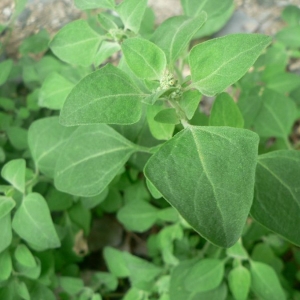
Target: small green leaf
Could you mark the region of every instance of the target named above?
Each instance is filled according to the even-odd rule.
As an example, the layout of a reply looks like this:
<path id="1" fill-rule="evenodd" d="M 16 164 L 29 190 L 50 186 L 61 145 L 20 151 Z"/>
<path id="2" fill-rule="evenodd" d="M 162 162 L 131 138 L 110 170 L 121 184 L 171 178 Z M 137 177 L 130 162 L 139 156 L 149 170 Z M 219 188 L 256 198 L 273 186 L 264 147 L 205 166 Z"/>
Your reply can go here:
<path id="1" fill-rule="evenodd" d="M 30 244 L 36 250 L 40 251 L 52 248 L 56 248 L 60 246 L 60 242 L 54 227 L 50 214 L 49 209 L 45 200 L 40 194 L 36 193 L 31 193 L 26 196 L 23 200 L 21 205 L 16 212 L 13 219 L 12 226 L 14 230 L 19 236 Z"/>
<path id="2" fill-rule="evenodd" d="M 149 160 L 145 168 L 145 174 L 147 178 L 158 190 L 170 204 L 174 206 L 195 230 L 215 244 L 222 247 L 230 247 L 237 241 L 241 234 L 252 203 L 258 141 L 258 136 L 254 133 L 247 130 L 228 127 L 199 127 L 189 126 L 164 144 L 160 148 Z"/>
<path id="3" fill-rule="evenodd" d="M 189 60 L 193 85 L 195 87 L 202 93 L 208 96 L 212 96 L 223 91 L 232 84 L 242 77 L 252 65 L 266 46 L 270 43 L 271 38 L 267 36 L 259 34 L 232 34 L 224 37 L 213 39 L 194 46 L 189 55 Z"/>
<path id="4" fill-rule="evenodd" d="M 87 76 L 72 90 L 64 104 L 61 112 L 60 119 L 61 124 L 66 126 L 83 125 L 98 123 L 123 124 L 130 124 L 138 122 L 141 116 L 141 100 L 143 95 L 127 75 L 126 73 L 115 67 L 109 64 Z"/>
<path id="5" fill-rule="evenodd" d="M 266 87 L 284 95 L 285 95 L 296 89 L 296 88 L 300 86 L 300 76 L 296 74 L 290 73 L 280 72 L 273 76 L 269 76 L 269 77 L 265 79 Z"/>
<path id="6" fill-rule="evenodd" d="M 100 282 L 102 286 L 105 286 L 109 291 L 113 291 L 117 289 L 118 285 L 118 281 L 116 277 L 113 274 L 105 272 L 97 272 L 93 275 L 93 279 L 95 279 L 95 281 Z"/>
<path id="7" fill-rule="evenodd" d="M 227 126 L 239 128 L 243 128 L 244 126 L 244 122 L 243 117 L 238 107 L 232 98 L 226 93 L 220 93 L 222 94 L 218 95 L 214 102 L 211 112 L 209 121 L 209 125 L 212 126 Z"/>
<path id="8" fill-rule="evenodd" d="M 116 29 L 118 28 L 117 24 L 113 21 L 112 17 L 113 16 L 108 13 L 103 12 L 98 15 L 98 20 L 101 26 L 107 31 L 111 30 L 112 29 Z"/>
<path id="9" fill-rule="evenodd" d="M 278 278 L 274 270 L 269 266 L 263 263 L 251 261 L 251 288 L 256 295 L 260 298 L 267 300 L 285 300 L 286 298 L 285 294 L 281 286 Z"/>
<path id="10" fill-rule="evenodd" d="M 13 64 L 13 60 L 12 62 L 11 58 L 0 63 L 0 86 L 5 83 L 11 71 Z"/>
<path id="11" fill-rule="evenodd" d="M 52 178 L 54 177 L 54 171 L 57 158 L 60 154 L 65 143 L 76 128 L 68 128 L 60 125 L 58 121 L 58 117 L 50 117 L 48 118 L 40 119 L 33 122 L 29 128 L 28 137 L 28 142 L 31 153 L 37 168 L 43 173 L 48 176 Z"/>
<path id="12" fill-rule="evenodd" d="M 22 44 L 19 48 L 19 50 L 22 55 L 26 55 L 30 53 L 32 53 L 37 54 L 47 50 L 50 39 L 50 36 L 46 29 L 42 29 L 37 33 L 30 36 L 23 40 Z"/>
<path id="13" fill-rule="evenodd" d="M 39 106 L 44 107 L 51 109 L 57 110 L 61 109 L 68 95 L 74 86 L 75 85 L 64 77 L 57 73 L 53 72 L 47 76 L 41 87 L 39 94 Z"/>
<path id="14" fill-rule="evenodd" d="M 300 42 L 298 36 L 299 38 L 300 32 L 300 26 L 299 24 L 292 27 L 288 27 L 284 28 L 278 32 L 277 33 L 275 37 L 279 42 L 283 43 L 286 47 L 295 48 L 299 48 L 300 46 Z"/>
<path id="15" fill-rule="evenodd" d="M 8 250 L 5 251 L 0 253 L 0 264 L 1 268 L 0 277 L 0 282 L 3 281 L 7 280 L 10 276 L 12 271 L 12 262 L 10 254 Z"/>
<path id="16" fill-rule="evenodd" d="M 11 212 L 11 210 L 15 207 L 16 203 L 13 199 L 13 198 L 2 196 L 0 196 L 0 219 L 2 218 Z M 25 173 L 24 174 L 25 176 Z"/>
<path id="17" fill-rule="evenodd" d="M 291 26 L 295 26 L 300 24 L 300 8 L 294 5 L 288 5 L 286 6 L 285 6 L 282 12 L 282 14 L 281 16 L 283 20 Z"/>
<path id="18" fill-rule="evenodd" d="M 230 289 L 233 295 L 235 300 L 247 300 L 248 298 L 248 294 L 250 289 L 251 281 L 251 277 L 250 272 L 246 268 L 241 265 L 237 267 L 233 269 L 232 269 L 228 275 L 228 281 Z"/>
<path id="19" fill-rule="evenodd" d="M 117 7 L 117 11 L 125 26 L 125 29 L 129 29 L 134 32 L 137 33 L 139 30 L 147 5 L 147 0 L 124 0 L 124 1 L 120 3 Z"/>
<path id="20" fill-rule="evenodd" d="M 59 279 L 59 283 L 61 287 L 64 291 L 70 295 L 75 295 L 79 293 L 84 287 L 84 283 L 83 283 L 82 279 L 78 278 L 61 276 Z"/>
<path id="21" fill-rule="evenodd" d="M 1 176 L 23 194 L 25 191 L 25 177 L 26 163 L 24 159 L 15 159 L 10 161 L 4 165 L 1 171 Z"/>
<path id="22" fill-rule="evenodd" d="M 107 41 L 103 41 L 100 46 L 95 56 L 94 63 L 95 66 L 99 66 L 115 53 L 121 49 L 120 45 L 118 43 L 114 42 Z"/>
<path id="23" fill-rule="evenodd" d="M 157 45 L 165 52 L 168 64 L 171 65 L 175 62 L 182 53 L 188 46 L 193 36 L 204 23 L 207 17 L 205 12 L 200 13 L 200 14 L 193 18 L 185 16 L 176 16 L 168 19 L 161 24 L 156 30 L 150 40 Z"/>
<path id="24" fill-rule="evenodd" d="M 14 126 L 7 128 L 6 131 L 8 138 L 13 147 L 18 150 L 23 150 L 27 149 L 28 145 L 27 141 L 28 135 L 28 133 L 26 129 L 20 127 Z"/>
<path id="25" fill-rule="evenodd" d="M 82 10 L 92 9 L 103 8 L 110 9 L 114 9 L 115 7 L 114 0 L 75 0 L 75 3 L 76 7 Z"/>
<path id="26" fill-rule="evenodd" d="M 5 214 L 7 215 L 1 218 L 0 219 L 0 229 L 1 227 L 0 234 L 0 253 L 10 245 L 12 240 L 12 231 L 11 218 L 10 214 Z"/>
<path id="27" fill-rule="evenodd" d="M 21 265 L 27 268 L 35 268 L 37 265 L 36 261 L 33 255 L 27 247 L 26 245 L 22 244 L 21 244 L 17 246 L 17 247 L 14 254 L 16 261 Z"/>
<path id="28" fill-rule="evenodd" d="M 108 194 L 109 190 L 110 189 L 106 188 L 99 194 L 95 196 L 91 197 L 85 197 L 81 199 L 82 204 L 85 208 L 90 209 L 95 207 L 104 201 Z"/>
<path id="29" fill-rule="evenodd" d="M 39 278 L 41 274 L 41 263 L 39 259 L 35 257 L 34 258 L 35 262 L 35 266 L 33 267 L 28 267 L 21 264 L 16 260 L 15 265 L 16 272 L 22 276 L 35 280 Z"/>
<path id="30" fill-rule="evenodd" d="M 66 62 L 72 64 L 89 67 L 94 61 L 94 57 L 103 38 L 96 32 L 91 28 L 86 20 L 78 20 L 70 23 L 63 27 L 54 37 L 50 44 L 50 48 L 57 57 Z"/>
<path id="31" fill-rule="evenodd" d="M 162 195 L 151 182 L 147 179 L 146 180 L 147 187 L 153 197 L 153 198 L 157 199 L 162 198 Z"/>
<path id="32" fill-rule="evenodd" d="M 247 260 L 249 257 L 247 252 L 243 246 L 240 239 L 234 245 L 226 250 L 226 254 L 231 257 L 242 260 Z"/>
<path id="33" fill-rule="evenodd" d="M 135 150 L 134 145 L 119 134 L 113 129 L 107 125 L 102 124 L 92 125 L 79 127 L 65 144 L 57 161 L 55 180 L 55 185 L 58 190 L 79 196 L 88 197 L 96 195 L 102 192 L 118 173 L 123 166 Z"/>
<path id="34" fill-rule="evenodd" d="M 15 283 L 16 292 L 22 299 L 27 300 L 31 300 L 31 299 L 28 289 L 26 285 L 23 281 L 16 280 Z"/>
<path id="35" fill-rule="evenodd" d="M 209 259 L 202 259 L 196 263 L 191 267 L 184 280 L 184 285 L 187 290 L 191 292 L 204 292 L 212 290 L 218 287 L 222 281 L 224 273 L 224 262 L 221 260 L 207 258 Z"/>
<path id="36" fill-rule="evenodd" d="M 160 111 L 155 115 L 154 120 L 160 123 L 169 124 L 179 124 L 180 122 L 179 116 L 174 108 L 167 108 Z"/>
<path id="37" fill-rule="evenodd" d="M 37 281 L 35 281 L 34 285 L 31 287 L 30 292 L 31 299 L 36 299 L 51 300 L 55 300 L 56 298 L 52 291 L 49 288 L 42 284 Z"/>
<path id="38" fill-rule="evenodd" d="M 251 209 L 251 215 L 260 223 L 269 229 L 281 235 L 285 238 L 299 246 L 300 246 L 300 236 L 298 230 L 300 223 L 299 214 L 300 216 L 300 195 L 299 184 L 300 172 L 299 168 L 300 160 L 300 151 L 281 150 L 275 151 L 259 156 L 256 172 L 256 177 L 254 199 L 253 205 Z"/>
<path id="39" fill-rule="evenodd" d="M 128 65 L 137 77 L 144 79 L 153 80 L 159 80 L 162 76 L 165 70 L 166 66 L 166 58 L 164 53 L 161 49 L 151 42 L 145 39 L 139 38 L 132 38 L 125 40 L 122 44 L 122 50 L 126 61 Z"/>
<path id="40" fill-rule="evenodd" d="M 157 215 L 158 209 L 146 202 L 141 200 L 139 201 L 132 201 L 126 204 L 118 212 L 117 217 L 120 222 L 129 230 L 139 232 L 143 232 L 147 230 L 153 226 L 157 219 Z"/>
<path id="41" fill-rule="evenodd" d="M 183 92 L 182 96 L 179 101 L 180 106 L 184 111 L 186 115 L 189 120 L 192 119 L 198 107 L 202 96 L 198 90 L 190 90 Z"/>

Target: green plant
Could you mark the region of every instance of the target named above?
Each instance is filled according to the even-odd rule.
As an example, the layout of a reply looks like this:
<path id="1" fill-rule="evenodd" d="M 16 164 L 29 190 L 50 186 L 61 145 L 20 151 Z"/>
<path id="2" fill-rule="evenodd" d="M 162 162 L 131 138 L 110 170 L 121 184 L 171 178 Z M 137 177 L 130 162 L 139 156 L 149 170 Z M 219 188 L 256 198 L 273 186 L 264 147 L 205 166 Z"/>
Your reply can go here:
<path id="1" fill-rule="evenodd" d="M 277 34 L 276 41 L 268 48 L 272 38 L 261 34 L 236 34 L 200 42 L 189 50 L 191 39 L 206 37 L 221 28 L 233 12 L 233 1 L 228 0 L 216 10 L 218 1 L 181 0 L 185 15 L 169 18 L 154 30 L 154 17 L 145 0 L 125 0 L 117 6 L 113 0 L 74 0 L 77 7 L 84 10 L 100 8 L 108 10 L 96 15 L 88 12 L 88 19 L 71 22 L 61 29 L 51 40 L 45 30 L 23 41 L 20 47 L 21 59 L 14 65 L 11 59 L 0 63 L 0 105 L 3 110 L 0 114 L 2 178 L 6 181 L 0 186 L 0 237 L 0 299 L 7 299 L 133 299 L 188 300 L 205 299 L 300 299 L 299 291 L 300 237 L 298 230 L 300 225 L 299 152 L 295 150 L 298 146 L 289 136 L 296 120 L 300 117 L 299 103 L 300 77 L 285 70 L 289 59 L 299 57 L 299 39 L 295 32 L 300 30 L 300 9 L 288 6 L 283 12 L 283 17 L 290 25 Z M 90 277 L 84 271 L 88 246 L 86 238 L 91 237 L 95 222 L 108 215 L 116 218 L 126 234 L 122 247 L 132 251 L 120 251 L 104 243 L 103 256 L 106 265 L 89 267 Z M 202 96 L 216 96 L 209 118 L 198 109 Z M 147 242 L 146 257 L 135 255 L 134 244 L 142 245 Z M 31 54 L 44 52 L 43 59 L 35 60 Z M 188 65 L 191 75 L 186 76 L 184 70 Z M 121 59 L 112 60 L 116 53 Z"/>

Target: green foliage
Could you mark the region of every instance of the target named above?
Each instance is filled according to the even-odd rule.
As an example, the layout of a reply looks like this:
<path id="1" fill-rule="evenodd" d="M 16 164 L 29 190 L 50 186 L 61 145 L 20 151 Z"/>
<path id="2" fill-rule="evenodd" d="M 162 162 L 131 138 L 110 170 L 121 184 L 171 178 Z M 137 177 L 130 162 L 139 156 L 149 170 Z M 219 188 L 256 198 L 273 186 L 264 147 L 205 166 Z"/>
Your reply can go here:
<path id="1" fill-rule="evenodd" d="M 85 11 L 85 18 L 65 25 L 51 39 L 45 28 L 22 42 L 15 62 L 7 56 L 5 46 L 0 65 L 0 169 L 0 299 L 11 300 L 31 299 L 96 300 L 120 299 L 131 300 L 212 300 L 299 299 L 300 237 L 299 151 L 300 77 L 288 67 L 300 57 L 299 32 L 300 9 L 289 5 L 281 13 L 287 26 L 277 33 L 272 44 L 270 37 L 260 34 L 236 34 L 210 39 L 228 20 L 233 12 L 233 0 L 181 0 L 184 15 L 168 18 L 154 30 L 154 13 L 147 5 L 147 0 L 73 0 L 76 7 Z M 2 34 L 13 29 L 13 22 L 25 7 L 26 1 L 21 0 L 16 3 L 11 23 L 0 26 Z M 213 96 L 211 106 L 206 96 Z"/>

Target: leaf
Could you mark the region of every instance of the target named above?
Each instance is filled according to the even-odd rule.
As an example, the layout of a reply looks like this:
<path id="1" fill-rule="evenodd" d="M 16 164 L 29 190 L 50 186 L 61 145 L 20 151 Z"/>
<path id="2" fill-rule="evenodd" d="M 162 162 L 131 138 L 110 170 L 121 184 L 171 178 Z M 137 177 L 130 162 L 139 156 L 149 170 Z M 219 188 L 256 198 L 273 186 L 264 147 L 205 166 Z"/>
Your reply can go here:
<path id="1" fill-rule="evenodd" d="M 8 250 L 7 250 L 3 252 L 0 252 L 0 264 L 1 268 L 0 277 L 0 282 L 5 281 L 10 277 L 13 270 L 12 267 L 12 262 L 10 254 Z"/>
<path id="2" fill-rule="evenodd" d="M 91 28 L 86 20 L 77 20 L 68 24 L 58 31 L 59 32 L 55 35 L 50 44 L 50 48 L 57 57 L 63 61 L 72 64 L 88 67 L 94 62 L 94 58 L 100 44 L 103 38 L 95 31 Z"/>
<path id="3" fill-rule="evenodd" d="M 31 154 L 37 168 L 48 177 L 53 178 L 54 174 L 55 165 L 64 145 L 76 128 L 67 128 L 59 124 L 58 117 L 50 117 L 48 118 L 40 119 L 33 122 L 30 127 L 28 133 L 28 142 Z"/>
<path id="4" fill-rule="evenodd" d="M 231 270 L 228 275 L 228 281 L 230 289 L 233 295 L 235 300 L 247 300 L 248 298 L 248 294 L 250 289 L 251 281 L 251 277 L 250 272 L 246 268 L 241 265 Z"/>
<path id="5" fill-rule="evenodd" d="M 160 148 L 149 160 L 145 168 L 145 174 L 148 179 L 171 205 L 175 207 L 194 229 L 214 244 L 223 247 L 230 247 L 236 242 L 241 234 L 252 203 L 258 141 L 258 136 L 254 133 L 247 130 L 228 127 L 201 127 L 189 126 L 164 144 Z"/>
<path id="6" fill-rule="evenodd" d="M 29 293 L 28 289 L 26 285 L 23 281 L 15 281 L 15 284 L 16 292 L 22 299 L 29 300 L 31 299 Z"/>
<path id="7" fill-rule="evenodd" d="M 216 32 L 222 28 L 226 23 L 229 19 L 234 11 L 235 6 L 233 0 L 224 0 L 220 2 L 219 0 L 181 0 L 181 4 L 183 8 L 185 14 L 189 16 L 195 16 L 204 11 L 207 13 L 207 20 L 204 25 L 194 36 L 194 38 L 199 38 L 210 35 Z"/>
<path id="8" fill-rule="evenodd" d="M 23 55 L 28 55 L 26 54 L 32 53 L 37 54 L 47 50 L 50 39 L 50 36 L 47 30 L 43 29 L 38 32 L 24 39 L 20 47 L 19 48 L 19 52 Z"/>
<path id="9" fill-rule="evenodd" d="M 103 8 L 110 9 L 114 9 L 115 7 L 114 0 L 75 0 L 75 6 L 79 9 L 83 10 L 92 9 Z"/>
<path id="10" fill-rule="evenodd" d="M 284 95 L 285 95 L 296 89 L 296 88 L 300 86 L 300 76 L 295 74 L 291 73 L 280 72 L 274 76 L 270 76 L 269 78 L 265 79 L 266 87 L 275 91 Z"/>
<path id="11" fill-rule="evenodd" d="M 241 260 L 247 260 L 249 257 L 247 252 L 243 246 L 241 242 L 241 240 L 237 240 L 239 241 L 236 243 L 231 247 L 226 250 L 226 252 L 227 256 Z"/>
<path id="12" fill-rule="evenodd" d="M 84 126 L 78 128 L 64 145 L 61 151 L 61 154 L 57 161 L 55 179 L 55 185 L 58 190 L 75 195 L 86 197 L 94 196 L 102 192 L 118 173 L 123 166 L 135 150 L 135 146 L 119 134 L 113 129 L 107 125 L 103 124 Z"/>
<path id="13" fill-rule="evenodd" d="M 14 208 L 16 204 L 13 198 L 2 196 L 0 196 L 0 219 L 1 219 L 6 216 L 6 215 L 10 213 L 10 211 Z"/>
<path id="14" fill-rule="evenodd" d="M 147 7 L 147 0 L 124 0 L 124 1 L 120 3 L 117 7 L 117 11 L 125 26 L 125 30 L 128 29 L 136 33 L 138 32 L 143 18 L 143 16 Z"/>
<path id="15" fill-rule="evenodd" d="M 0 229 L 1 227 L 0 234 L 0 253 L 10 245 L 12 240 L 12 233 L 11 222 L 11 218 L 10 214 L 7 214 L 7 215 L 1 218 L 0 219 Z"/>
<path id="16" fill-rule="evenodd" d="M 27 135 L 28 133 L 26 129 L 19 127 L 13 126 L 15 127 L 10 127 L 6 129 L 6 132 L 9 140 L 13 147 L 18 150 L 23 150 L 27 149 L 28 145 L 27 140 Z"/>
<path id="17" fill-rule="evenodd" d="M 286 298 L 285 294 L 281 286 L 278 278 L 274 270 L 269 266 L 263 263 L 251 261 L 251 270 L 250 268 L 251 276 L 251 288 L 256 295 L 260 298 L 267 300 L 285 300 Z"/>
<path id="18" fill-rule="evenodd" d="M 164 72 L 166 68 L 166 57 L 164 53 L 161 49 L 151 42 L 145 39 L 139 38 L 131 38 L 125 40 L 122 44 L 122 48 L 123 54 L 128 65 L 137 77 L 144 79 L 153 80 L 158 80 L 162 77 Z"/>
<path id="19" fill-rule="evenodd" d="M 75 295 L 79 293 L 84 287 L 84 284 L 82 280 L 83 279 L 70 277 L 62 276 L 59 279 L 59 283 L 61 287 L 67 294 L 71 295 Z"/>
<path id="20" fill-rule="evenodd" d="M 143 95 L 127 75 L 127 74 L 115 67 L 109 64 L 104 67 L 92 73 L 79 82 L 71 92 L 65 102 L 61 112 L 60 119 L 61 124 L 66 126 L 81 125 L 85 125 L 99 123 L 122 124 L 130 124 L 138 122 L 141 116 L 141 100 Z"/>
<path id="21" fill-rule="evenodd" d="M 261 108 L 254 120 L 253 126 L 256 132 L 262 137 L 274 137 L 287 138 L 297 117 L 297 111 L 295 103 L 289 98 L 274 91 L 267 89 L 265 89 L 262 96 Z"/>
<path id="22" fill-rule="evenodd" d="M 287 5 L 283 10 L 281 16 L 283 20 L 291 26 L 299 25 L 300 21 L 300 8 L 296 6 L 292 5 Z"/>
<path id="23" fill-rule="evenodd" d="M 243 117 L 238 107 L 232 98 L 226 93 L 222 93 L 217 96 L 217 97 L 214 102 L 211 112 L 209 121 L 209 125 L 212 126 L 227 126 L 239 128 L 243 128 L 244 126 L 244 122 Z"/>
<path id="24" fill-rule="evenodd" d="M 23 239 L 31 245 L 35 250 L 42 251 L 47 249 L 56 248 L 60 246 L 60 242 L 54 227 L 47 204 L 44 198 L 40 194 L 36 193 L 30 193 L 23 199 L 22 203 L 16 212 L 13 219 L 12 226 L 15 232 Z"/>
<path id="25" fill-rule="evenodd" d="M 160 123 L 167 124 L 179 124 L 180 122 L 179 116 L 174 108 L 167 108 L 158 112 L 154 118 L 154 120 Z"/>
<path id="26" fill-rule="evenodd" d="M 115 42 L 103 41 L 100 46 L 95 56 L 94 63 L 95 66 L 99 66 L 115 53 L 121 49 L 120 45 L 119 44 Z"/>
<path id="27" fill-rule="evenodd" d="M 125 226 L 127 230 L 138 232 L 144 232 L 153 226 L 157 219 L 157 215 L 158 209 L 146 202 L 141 200 L 139 201 L 132 201 L 126 204 L 118 211 L 117 215 L 117 219 Z"/>
<path id="28" fill-rule="evenodd" d="M 98 15 L 98 20 L 101 26 L 107 31 L 111 30 L 112 29 L 118 29 L 118 28 L 117 24 L 113 21 L 112 15 L 108 14 L 110 13 L 103 12 L 99 14 Z"/>
<path id="29" fill-rule="evenodd" d="M 294 48 L 299 48 L 300 46 L 300 42 L 298 36 L 299 38 L 300 32 L 300 26 L 299 24 L 297 25 L 292 27 L 288 27 L 284 28 L 278 32 L 277 33 L 275 36 L 276 40 L 282 43 L 287 47 Z"/>
<path id="30" fill-rule="evenodd" d="M 39 94 L 39 106 L 44 107 L 51 109 L 58 110 L 62 108 L 64 102 L 70 92 L 75 85 L 64 77 L 57 73 L 53 72 L 47 76 L 41 87 Z"/>
<path id="31" fill-rule="evenodd" d="M 209 258 L 207 259 L 202 259 L 196 263 L 191 267 L 184 280 L 184 285 L 187 290 L 191 292 L 204 292 L 212 290 L 218 287 L 222 281 L 224 273 L 224 262 L 221 260 Z"/>
<path id="32" fill-rule="evenodd" d="M 183 92 L 182 96 L 179 100 L 180 107 L 183 109 L 186 115 L 189 120 L 192 119 L 198 107 L 202 96 L 199 92 L 198 90 L 188 90 L 184 92 Z"/>
<path id="33" fill-rule="evenodd" d="M 300 158 L 300 151 L 282 150 L 275 151 L 259 156 L 256 172 L 256 177 L 254 199 L 253 205 L 251 209 L 251 215 L 261 224 L 299 246 L 300 246 L 300 237 L 298 229 L 300 225 L 300 195 L 299 184 L 300 172 L 299 168 Z"/>
<path id="34" fill-rule="evenodd" d="M 155 31 L 153 35 L 150 40 L 158 46 L 165 52 L 168 64 L 171 65 L 175 62 L 182 53 L 188 46 L 193 36 L 204 23 L 207 17 L 205 12 L 200 13 L 200 14 L 193 18 L 185 16 L 176 16 L 168 19 L 161 24 Z"/>
<path id="35" fill-rule="evenodd" d="M 189 56 L 189 61 L 193 86 L 197 88 L 200 92 L 207 96 L 212 96 L 223 91 L 229 86 L 235 82 L 243 76 L 256 60 L 262 51 L 270 42 L 271 38 L 267 36 L 259 34 L 232 34 L 224 37 L 213 39 L 200 44 L 193 47 Z"/>
<path id="36" fill-rule="evenodd" d="M 13 66 L 13 61 L 10 59 L 8 59 L 0 63 L 0 86 L 6 82 L 8 77 L 9 77 L 11 70 Z"/>
<path id="37" fill-rule="evenodd" d="M 11 184 L 14 185 L 12 186 L 21 192 L 21 193 L 25 193 L 25 179 L 26 163 L 24 159 L 15 159 L 10 161 L 4 165 L 1 171 L 1 176 L 7 181 Z"/>
<path id="38" fill-rule="evenodd" d="M 157 199 L 162 198 L 162 195 L 161 194 L 151 182 L 147 179 L 146 180 L 147 187 L 151 194 L 153 198 Z"/>
<path id="39" fill-rule="evenodd" d="M 14 255 L 17 262 L 21 265 L 28 268 L 35 268 L 37 265 L 36 261 L 33 255 L 27 247 L 27 246 L 23 244 L 19 244 L 16 249 Z"/>

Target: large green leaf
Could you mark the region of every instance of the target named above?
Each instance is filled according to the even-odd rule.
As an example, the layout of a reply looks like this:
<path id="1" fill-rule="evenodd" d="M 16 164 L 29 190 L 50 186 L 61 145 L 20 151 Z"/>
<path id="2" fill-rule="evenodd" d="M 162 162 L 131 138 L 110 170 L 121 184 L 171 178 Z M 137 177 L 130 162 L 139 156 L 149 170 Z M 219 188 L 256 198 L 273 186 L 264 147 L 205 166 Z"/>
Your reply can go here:
<path id="1" fill-rule="evenodd" d="M 60 246 L 60 241 L 55 230 L 53 223 L 51 218 L 49 209 L 45 200 L 40 194 L 36 193 L 31 193 L 26 196 L 22 201 L 21 205 L 16 212 L 13 219 L 12 226 L 15 232 L 23 239 L 31 245 L 35 250 L 41 251 L 52 248 L 56 248 Z"/>
<path id="2" fill-rule="evenodd" d="M 61 29 L 54 37 L 50 44 L 50 48 L 57 57 L 64 61 L 68 63 L 77 65 L 82 66 L 90 66 L 94 61 L 95 55 L 101 42 L 103 39 L 98 33 L 91 28 L 86 20 L 78 20 L 68 24 Z"/>
<path id="3" fill-rule="evenodd" d="M 207 13 L 203 12 L 198 15 L 194 17 L 180 16 L 176 16 L 168 19 L 161 24 L 156 30 L 150 40 L 157 45 L 165 52 L 168 64 L 172 65 L 187 47 L 188 47 L 189 43 L 194 35 L 198 30 L 202 26 L 206 20 L 206 14 Z"/>
<path id="4" fill-rule="evenodd" d="M 180 0 L 185 14 L 189 16 L 193 16 L 197 15 L 203 11 L 207 12 L 207 20 L 202 28 L 196 33 L 195 37 L 199 38 L 210 35 L 216 32 L 223 27 L 228 20 L 231 16 L 234 10 L 235 6 L 233 0 L 225 0 L 221 1 L 217 0 Z"/>
<path id="5" fill-rule="evenodd" d="M 60 125 L 58 121 L 58 117 L 50 117 L 48 118 L 40 119 L 32 123 L 29 129 L 28 136 L 28 142 L 31 153 L 37 168 L 43 173 L 49 177 L 53 177 L 55 168 L 56 162 L 64 144 L 76 128 L 68 128 Z"/>
<path id="6" fill-rule="evenodd" d="M 251 281 L 251 277 L 250 272 L 246 268 L 241 265 L 239 265 L 239 266 L 231 270 L 228 275 L 228 281 L 230 289 L 234 297 L 234 299 L 239 300 L 247 300 L 248 298 L 248 294 L 250 289 Z"/>
<path id="7" fill-rule="evenodd" d="M 26 163 L 24 159 L 14 159 L 5 164 L 1 171 L 1 176 L 7 181 L 14 187 L 22 193 L 26 192 L 25 191 L 25 179 Z"/>
<path id="8" fill-rule="evenodd" d="M 115 0 L 75 0 L 75 3 L 76 7 L 82 10 L 93 9 L 99 8 L 114 9 L 115 6 L 114 1 Z"/>
<path id="9" fill-rule="evenodd" d="M 244 122 L 243 117 L 238 107 L 232 98 L 226 93 L 220 93 L 222 94 L 218 95 L 214 102 L 211 112 L 209 121 L 209 125 L 212 126 L 228 126 L 232 127 L 243 128 L 244 126 Z"/>
<path id="10" fill-rule="evenodd" d="M 259 156 L 256 173 L 256 177 L 254 199 L 253 205 L 251 209 L 251 214 L 257 221 L 271 230 L 281 235 L 292 242 L 300 246 L 300 236 L 299 232 L 300 224 L 300 192 L 299 188 L 300 168 L 300 151 L 282 150 L 275 151 Z"/>
<path id="11" fill-rule="evenodd" d="M 126 61 L 128 65 L 135 74 L 139 78 L 151 80 L 159 80 L 162 76 L 165 70 L 166 66 L 166 58 L 164 52 L 157 46 L 151 42 L 145 39 L 139 38 L 133 38 L 125 40 L 122 44 L 122 50 Z"/>
<path id="12" fill-rule="evenodd" d="M 258 297 L 265 300 L 285 300 L 286 298 L 285 294 L 281 286 L 278 278 L 274 270 L 269 266 L 263 263 L 251 261 L 251 288 Z"/>
<path id="13" fill-rule="evenodd" d="M 148 180 L 152 183 L 168 202 L 174 206 L 179 212 L 192 226 L 196 231 L 215 244 L 222 247 L 230 247 L 237 241 L 241 233 L 252 204 L 258 141 L 258 136 L 254 133 L 247 130 L 228 127 L 203 127 L 189 126 L 165 143 L 150 159 L 145 168 L 145 174 Z"/>
<path id="14" fill-rule="evenodd" d="M 127 75 L 126 73 L 111 65 L 106 65 L 105 67 L 92 73 L 79 82 L 71 92 L 65 102 L 60 115 L 60 122 L 64 125 L 68 126 L 77 125 L 83 125 L 99 123 L 122 124 L 130 124 L 138 122 L 141 116 L 141 100 L 144 96 Z"/>
<path id="15" fill-rule="evenodd" d="M 96 195 L 102 192 L 117 174 L 135 150 L 135 145 L 126 139 L 109 126 L 104 124 L 98 124 L 79 127 L 65 144 L 62 149 L 56 167 L 55 184 L 58 190 L 72 194 L 87 197 Z"/>
<path id="16" fill-rule="evenodd" d="M 134 32 L 137 33 L 139 30 L 147 5 L 147 0 L 125 0 L 117 7 L 117 11 L 125 26 L 125 29 L 129 29 Z"/>
<path id="17" fill-rule="evenodd" d="M 271 38 L 267 36 L 259 34 L 234 34 L 210 40 L 195 46 L 190 52 L 189 59 L 193 84 L 201 93 L 208 96 L 212 96 L 223 91 L 232 84 L 242 77 L 252 65 L 266 46 L 270 43 Z"/>

